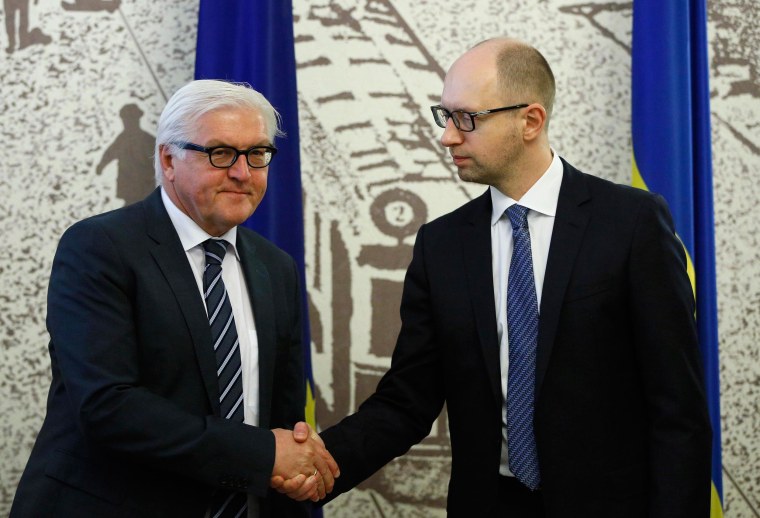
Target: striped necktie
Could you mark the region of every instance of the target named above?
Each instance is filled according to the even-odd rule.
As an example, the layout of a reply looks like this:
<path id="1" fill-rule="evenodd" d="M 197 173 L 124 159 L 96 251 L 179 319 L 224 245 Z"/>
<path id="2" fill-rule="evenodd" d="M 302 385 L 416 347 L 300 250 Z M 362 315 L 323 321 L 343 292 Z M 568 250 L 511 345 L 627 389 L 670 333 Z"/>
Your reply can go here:
<path id="1" fill-rule="evenodd" d="M 512 225 L 514 246 L 509 270 L 507 296 L 507 321 L 509 357 L 507 399 L 507 439 L 510 470 L 522 483 L 532 490 L 539 488 L 540 477 L 533 424 L 536 357 L 538 326 L 538 307 L 532 260 L 530 236 L 527 220 L 528 208 L 514 205 L 506 210 Z"/>
<path id="2" fill-rule="evenodd" d="M 222 262 L 226 252 L 227 241 L 210 239 L 203 243 L 206 263 L 203 276 L 203 287 L 213 346 L 215 352 L 219 387 L 221 416 L 226 419 L 242 422 L 244 418 L 242 370 L 238 336 L 230 302 L 222 277 Z M 210 518 L 236 518 L 245 516 L 247 508 L 247 493 L 217 491 L 214 496 L 210 510 Z"/>

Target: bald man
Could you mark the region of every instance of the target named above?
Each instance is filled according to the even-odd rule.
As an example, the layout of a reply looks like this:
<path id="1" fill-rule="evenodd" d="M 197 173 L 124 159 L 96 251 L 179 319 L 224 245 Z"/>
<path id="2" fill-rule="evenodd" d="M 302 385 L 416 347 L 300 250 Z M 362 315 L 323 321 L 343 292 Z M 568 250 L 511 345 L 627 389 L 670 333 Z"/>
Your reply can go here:
<path id="1" fill-rule="evenodd" d="M 342 468 L 333 496 L 352 488 L 425 437 L 446 403 L 452 448 L 452 468 L 448 497 L 448 515 L 561 518 L 696 518 L 709 516 L 711 430 L 704 396 L 694 317 L 695 308 L 682 245 L 678 242 L 666 202 L 659 196 L 584 174 L 562 159 L 550 145 L 548 132 L 555 92 L 554 76 L 539 51 L 520 41 L 501 38 L 480 43 L 456 60 L 446 75 L 440 104 L 430 108 L 461 179 L 489 186 L 482 196 L 420 228 L 405 282 L 401 306 L 402 326 L 389 371 L 357 412 L 321 434 L 327 447 Z"/>

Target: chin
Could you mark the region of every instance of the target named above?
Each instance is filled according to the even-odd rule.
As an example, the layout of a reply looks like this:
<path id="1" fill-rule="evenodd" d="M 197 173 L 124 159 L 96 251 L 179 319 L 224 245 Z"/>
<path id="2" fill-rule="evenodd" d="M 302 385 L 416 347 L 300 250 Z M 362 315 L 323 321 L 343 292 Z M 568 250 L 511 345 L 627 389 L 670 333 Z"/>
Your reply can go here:
<path id="1" fill-rule="evenodd" d="M 465 182 L 474 183 L 484 183 L 483 179 L 479 175 L 475 174 L 471 171 L 466 169 L 458 169 L 458 175 L 461 180 Z"/>

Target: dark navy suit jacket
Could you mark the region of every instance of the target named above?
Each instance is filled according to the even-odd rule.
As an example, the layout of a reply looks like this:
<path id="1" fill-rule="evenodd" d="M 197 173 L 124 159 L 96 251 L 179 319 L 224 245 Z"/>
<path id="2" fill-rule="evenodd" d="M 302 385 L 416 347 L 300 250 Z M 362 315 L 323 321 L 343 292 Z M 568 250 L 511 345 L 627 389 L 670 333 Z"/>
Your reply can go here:
<path id="1" fill-rule="evenodd" d="M 694 299 L 687 275 L 683 247 L 675 236 L 671 217 L 662 197 L 586 175 L 565 163 L 542 294 L 536 368 L 535 430 L 547 518 L 697 518 L 709 516 L 711 433 L 703 390 L 694 316 Z M 428 434 L 432 424 L 446 403 L 452 450 L 452 468 L 448 494 L 448 511 L 451 516 L 495 516 L 499 501 L 498 482 L 502 432 L 502 397 L 491 260 L 490 220 L 492 208 L 489 192 L 421 228 L 417 236 L 412 262 L 407 272 L 401 306 L 402 326 L 389 370 L 372 396 L 354 414 L 321 434 L 342 469 L 332 498 L 360 482 L 393 458 L 404 453 Z"/>
<path id="2" fill-rule="evenodd" d="M 49 332 L 52 381 L 47 407 L 47 414 L 15 496 L 11 517 L 75 516 L 115 517 L 203 517 L 214 489 L 245 491 L 262 498 L 262 516 L 304 516 L 307 508 L 269 490 L 275 447 L 270 428 L 291 426 L 303 418 L 304 400 L 302 364 L 299 282 L 295 263 L 289 256 L 252 231 L 239 227 L 237 245 L 255 317 L 259 350 L 260 428 L 219 418 L 219 395 L 215 359 L 204 305 L 184 251 L 157 189 L 142 202 L 79 222 L 65 232 L 56 252 L 49 286 L 47 324 Z"/>

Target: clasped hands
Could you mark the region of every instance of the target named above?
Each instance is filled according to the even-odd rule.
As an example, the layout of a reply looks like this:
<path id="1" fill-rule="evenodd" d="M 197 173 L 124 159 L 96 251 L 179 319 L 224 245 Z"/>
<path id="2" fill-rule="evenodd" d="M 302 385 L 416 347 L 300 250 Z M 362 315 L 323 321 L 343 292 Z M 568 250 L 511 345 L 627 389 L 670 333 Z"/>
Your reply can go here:
<path id="1" fill-rule="evenodd" d="M 275 461 L 270 482 L 271 487 L 295 500 L 301 501 L 309 499 L 315 502 L 320 500 L 333 490 L 334 480 L 340 473 L 337 463 L 326 449 L 322 440 L 316 432 L 305 422 L 298 422 L 292 431 L 284 429 L 276 429 L 272 430 L 275 437 Z"/>

